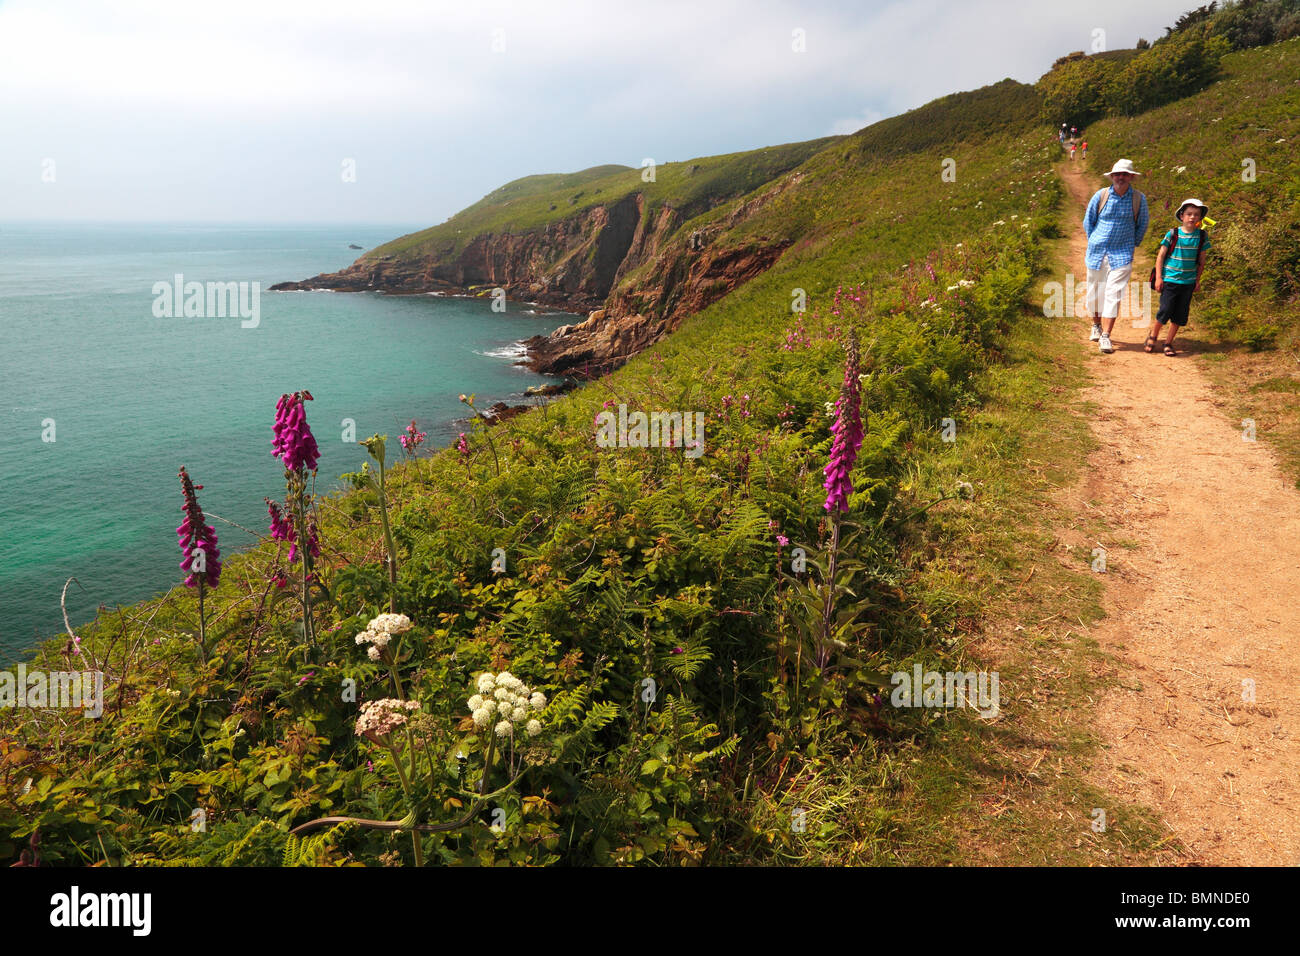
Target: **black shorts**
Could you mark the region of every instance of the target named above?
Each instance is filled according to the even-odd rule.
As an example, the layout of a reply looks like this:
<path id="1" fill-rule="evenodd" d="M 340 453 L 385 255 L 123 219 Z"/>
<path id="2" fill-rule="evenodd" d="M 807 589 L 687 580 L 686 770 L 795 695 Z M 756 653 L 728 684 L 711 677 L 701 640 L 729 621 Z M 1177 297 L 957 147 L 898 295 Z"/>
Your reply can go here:
<path id="1" fill-rule="evenodd" d="M 1190 304 L 1195 287 L 1194 284 L 1180 284 L 1166 281 L 1161 292 L 1157 321 L 1162 324 L 1170 321 L 1181 328 L 1186 325 L 1188 321 Z"/>

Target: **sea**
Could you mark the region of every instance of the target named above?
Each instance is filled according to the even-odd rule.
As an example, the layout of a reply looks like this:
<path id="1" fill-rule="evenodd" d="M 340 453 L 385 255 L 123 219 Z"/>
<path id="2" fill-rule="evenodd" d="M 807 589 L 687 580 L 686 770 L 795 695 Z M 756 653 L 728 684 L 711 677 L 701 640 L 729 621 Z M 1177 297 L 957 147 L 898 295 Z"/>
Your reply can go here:
<path id="1" fill-rule="evenodd" d="M 403 457 L 397 438 L 413 418 L 427 435 L 424 452 L 447 446 L 467 427 L 460 393 L 476 393 L 476 406 L 525 402 L 524 389 L 548 380 L 517 365 L 521 340 L 575 320 L 571 315 L 512 300 L 495 312 L 489 298 L 267 291 L 273 283 L 341 270 L 365 250 L 428 224 L 317 225 L 56 223 L 0 222 L 0 667 L 27 658 L 37 642 L 65 630 L 59 601 L 67 580 L 66 607 L 73 628 L 93 618 L 97 608 L 129 604 L 165 591 L 182 580 L 176 530 L 182 519 L 178 469 L 185 465 L 216 530 L 223 557 L 252 545 L 267 524 L 264 498 L 283 499 L 283 468 L 271 454 L 272 424 L 279 395 L 305 388 L 313 395 L 306 414 L 321 449 L 316 491 L 341 487 L 340 474 L 357 470 L 368 455 L 354 440 L 386 432 L 390 461 Z"/>

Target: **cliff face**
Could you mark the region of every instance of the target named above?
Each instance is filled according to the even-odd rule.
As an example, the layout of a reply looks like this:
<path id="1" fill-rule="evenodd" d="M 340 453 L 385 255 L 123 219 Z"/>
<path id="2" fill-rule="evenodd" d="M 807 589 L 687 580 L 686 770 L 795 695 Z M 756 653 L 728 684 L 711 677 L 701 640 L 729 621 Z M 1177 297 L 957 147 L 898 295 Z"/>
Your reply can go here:
<path id="1" fill-rule="evenodd" d="M 285 282 L 271 286 L 272 291 L 296 291 L 326 289 L 343 292 L 381 291 L 391 293 L 464 292 L 471 286 L 502 287 L 510 298 L 537 302 L 574 311 L 586 311 L 603 304 L 640 226 L 639 196 L 630 195 L 612 204 L 593 207 L 578 215 L 550 223 L 541 229 L 515 234 L 475 236 L 459 253 L 448 255 L 435 253 L 412 257 L 388 255 L 362 257 L 346 270 L 297 282 Z"/>
<path id="2" fill-rule="evenodd" d="M 590 313 L 587 320 L 529 340 L 528 365 L 546 374 L 595 375 L 612 369 L 673 331 L 685 319 L 772 265 L 789 243 L 755 240 L 738 247 L 714 245 L 721 232 L 743 220 L 753 201 L 699 230 L 681 232 L 681 214 L 666 204 L 647 211 L 647 197 L 638 191 L 528 232 L 477 235 L 456 252 L 453 245 L 416 256 L 368 255 L 341 272 L 271 286 L 272 291 L 333 290 L 343 292 L 381 291 L 390 293 L 465 292 L 471 287 L 501 287 L 511 299 L 531 301 L 578 313 Z"/>

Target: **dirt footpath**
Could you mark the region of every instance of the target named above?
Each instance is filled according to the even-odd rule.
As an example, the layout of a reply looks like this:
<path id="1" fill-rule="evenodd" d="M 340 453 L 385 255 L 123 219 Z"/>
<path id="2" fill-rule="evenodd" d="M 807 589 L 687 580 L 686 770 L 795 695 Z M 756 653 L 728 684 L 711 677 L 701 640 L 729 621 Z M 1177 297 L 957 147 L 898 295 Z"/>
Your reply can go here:
<path id="1" fill-rule="evenodd" d="M 1058 532 L 1062 546 L 1105 549 L 1106 617 L 1090 632 L 1119 663 L 1121 686 L 1098 701 L 1095 730 L 1106 746 L 1097 784 L 1116 796 L 1154 806 L 1191 854 L 1188 862 L 1212 865 L 1300 865 L 1300 543 L 1300 493 L 1288 482 L 1266 443 L 1242 439 L 1247 429 L 1228 415 L 1199 366 L 1207 346 L 1177 340 L 1178 357 L 1141 351 L 1149 328 L 1134 328 L 1133 318 L 1122 311 L 1112 336 L 1116 352 L 1102 356 L 1088 339 L 1090 319 L 1071 319 L 1081 349 L 1088 351 L 1093 384 L 1082 396 L 1098 408 L 1090 424 L 1100 446 L 1089 461 L 1090 475 L 1065 498 L 1077 521 Z M 1107 181 L 1069 163 L 1061 170 L 1080 222 L 1088 198 Z M 1085 242 L 1081 227 L 1071 237 L 1068 268 L 1083 283 Z M 1173 223 L 1172 216 L 1155 210 L 1144 248 Z M 1097 541 L 1087 533 L 1087 520 L 1099 516 L 1110 526 L 1113 539 Z M 1144 281 L 1150 265 L 1133 270 Z M 1194 298 L 1191 323 L 1201 318 Z"/>

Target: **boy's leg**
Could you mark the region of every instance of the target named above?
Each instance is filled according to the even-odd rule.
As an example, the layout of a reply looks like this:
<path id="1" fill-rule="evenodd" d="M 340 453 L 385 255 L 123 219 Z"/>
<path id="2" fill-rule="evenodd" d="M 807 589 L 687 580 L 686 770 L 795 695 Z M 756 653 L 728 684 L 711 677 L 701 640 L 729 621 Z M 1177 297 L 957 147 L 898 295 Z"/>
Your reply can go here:
<path id="1" fill-rule="evenodd" d="M 1185 326 L 1188 319 L 1190 303 L 1195 286 L 1187 285 L 1166 284 L 1166 290 L 1173 286 L 1168 312 L 1169 322 L 1169 327 L 1165 342 L 1165 347 L 1171 347 L 1174 340 L 1181 328 Z"/>
<path id="2" fill-rule="evenodd" d="M 1163 328 L 1163 322 L 1157 318 L 1153 320 L 1143 349 L 1148 352 L 1153 352 L 1159 343 L 1159 339 Z"/>

